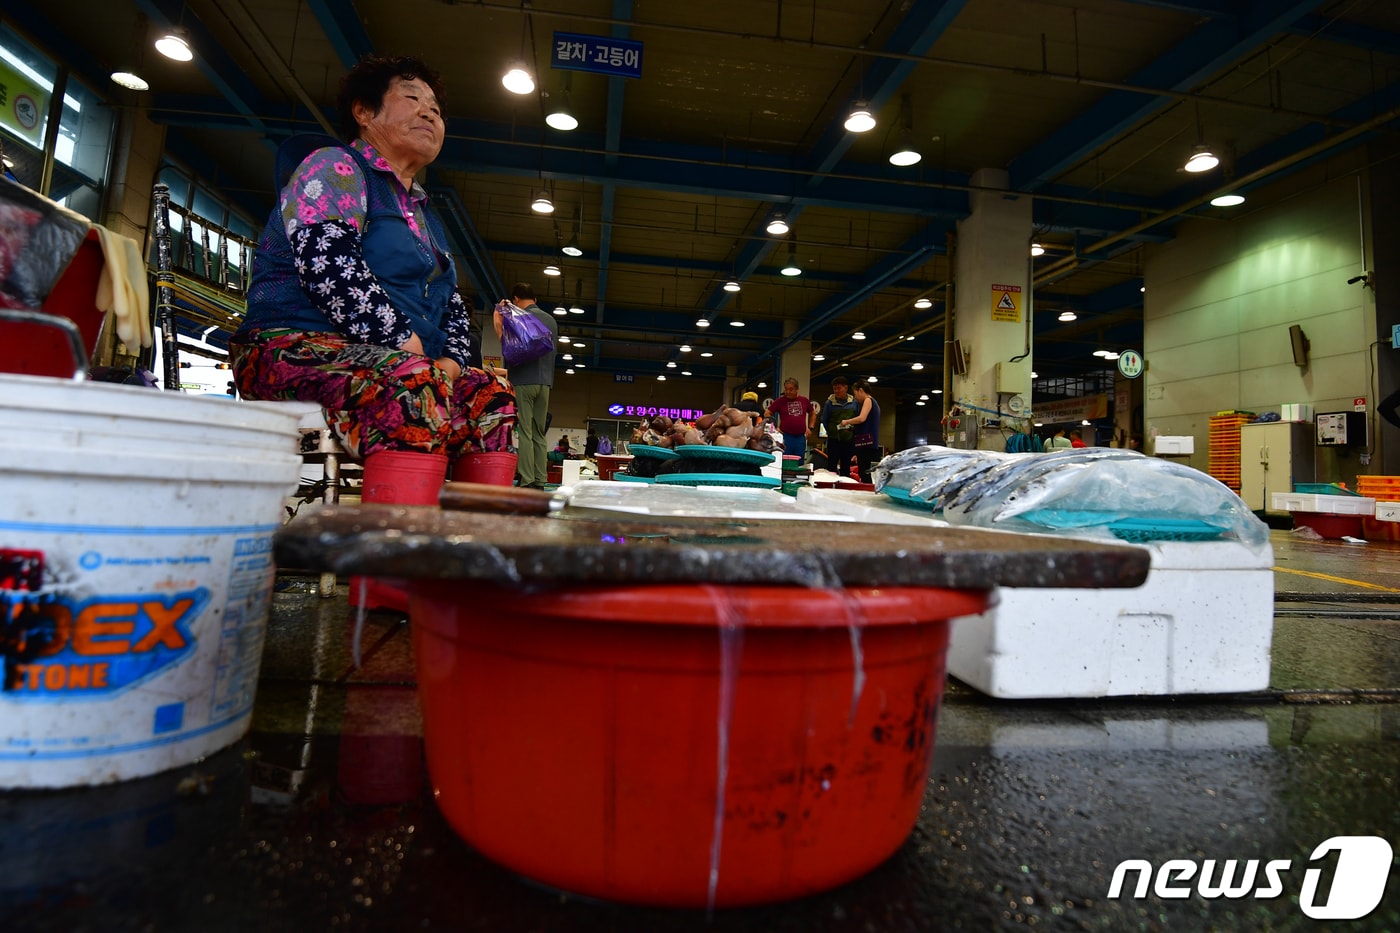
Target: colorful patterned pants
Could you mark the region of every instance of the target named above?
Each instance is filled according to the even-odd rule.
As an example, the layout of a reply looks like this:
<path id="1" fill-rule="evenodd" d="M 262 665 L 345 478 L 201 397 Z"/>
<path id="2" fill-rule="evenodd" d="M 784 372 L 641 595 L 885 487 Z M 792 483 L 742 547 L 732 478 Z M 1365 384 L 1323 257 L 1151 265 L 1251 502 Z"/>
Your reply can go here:
<path id="1" fill-rule="evenodd" d="M 465 451 L 515 452 L 516 405 L 512 388 L 481 369 L 469 368 L 451 383 L 433 360 L 412 352 L 354 342 L 336 333 L 295 331 L 282 328 L 267 328 L 251 332 L 243 341 L 230 344 L 232 368 L 240 396 L 255 400 L 298 400 L 319 403 L 325 410 L 327 423 L 350 455 L 359 458 L 382 451 L 410 451 L 445 454 L 454 458 Z"/>

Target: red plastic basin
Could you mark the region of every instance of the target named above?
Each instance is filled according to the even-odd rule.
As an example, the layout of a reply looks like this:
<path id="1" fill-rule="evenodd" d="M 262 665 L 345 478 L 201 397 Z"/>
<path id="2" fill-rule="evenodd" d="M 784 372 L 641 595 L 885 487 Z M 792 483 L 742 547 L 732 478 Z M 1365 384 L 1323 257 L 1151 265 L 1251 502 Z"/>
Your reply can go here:
<path id="1" fill-rule="evenodd" d="M 594 587 L 535 594 L 448 581 L 414 581 L 411 610 L 428 767 L 439 806 L 457 833 L 488 857 L 521 874 L 565 890 L 630 903 L 691 907 L 744 905 L 784 900 L 834 887 L 867 872 L 897 851 L 913 827 L 924 793 L 944 680 L 949 618 L 985 610 L 987 592 L 910 588 L 825 590 L 788 587 L 663 585 L 623 588 Z M 724 668 L 721 640 L 729 644 L 731 710 L 721 838 L 715 859 Z M 863 685 L 852 713 L 856 673 L 851 625 L 859 632 Z"/>

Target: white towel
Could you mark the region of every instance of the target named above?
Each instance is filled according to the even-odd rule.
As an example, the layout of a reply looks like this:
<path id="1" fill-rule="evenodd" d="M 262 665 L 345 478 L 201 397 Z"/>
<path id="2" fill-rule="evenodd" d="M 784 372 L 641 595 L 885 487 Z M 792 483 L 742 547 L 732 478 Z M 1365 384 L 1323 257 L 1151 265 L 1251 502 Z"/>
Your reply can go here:
<path id="1" fill-rule="evenodd" d="M 94 300 L 96 307 L 112 315 L 118 337 L 128 348 L 149 347 L 153 342 L 146 271 L 137 243 L 133 239 L 109 230 L 101 225 L 94 224 L 104 256 L 104 268 L 99 280 Z"/>

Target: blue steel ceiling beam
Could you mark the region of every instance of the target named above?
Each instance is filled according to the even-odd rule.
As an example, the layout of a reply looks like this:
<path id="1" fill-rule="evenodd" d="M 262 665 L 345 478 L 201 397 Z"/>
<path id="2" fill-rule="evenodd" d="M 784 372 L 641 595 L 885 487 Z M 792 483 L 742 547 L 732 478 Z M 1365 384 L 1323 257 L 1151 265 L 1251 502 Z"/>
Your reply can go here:
<path id="1" fill-rule="evenodd" d="M 1131 4 L 1169 10 L 1187 14 L 1202 18 L 1232 18 L 1239 15 L 1240 0 L 1124 0 Z"/>
<path id="2" fill-rule="evenodd" d="M 741 249 L 733 265 L 733 275 L 742 280 L 750 276 L 780 239 L 763 237 L 766 226 L 776 213 L 782 212 L 791 226 L 805 208 L 801 193 L 823 185 L 825 174 L 837 164 L 853 142 L 843 124 L 851 107 L 861 94 L 876 109 L 895 94 L 917 64 L 913 61 L 881 58 L 867 69 L 854 95 L 835 116 L 804 161 L 804 168 L 811 173 L 800 187 L 794 184 L 790 201 L 782 199 L 761 218 L 754 234 Z M 966 5 L 966 0 L 915 0 L 885 46 L 885 51 L 909 55 L 925 55 Z M 716 285 L 702 304 L 710 312 L 725 307 L 732 295 Z"/>
<path id="3" fill-rule="evenodd" d="M 429 195 L 437 203 L 450 235 L 459 243 L 458 255 L 466 268 L 467 277 L 475 287 L 485 303 L 478 303 L 480 307 L 489 307 L 498 299 L 506 296 L 505 287 L 486 247 L 455 189 L 430 179 Z"/>
<path id="4" fill-rule="evenodd" d="M 1325 141 L 1331 136 L 1320 123 L 1298 129 L 1237 158 L 1233 167 L 1233 176 L 1243 177 L 1286 159 L 1293 154 Z M 1358 124 L 1400 106 L 1400 82 L 1396 82 L 1376 92 L 1334 111 L 1329 115 L 1354 124 Z M 1293 162 L 1274 174 L 1237 189 L 1242 192 L 1270 183 L 1320 160 L 1330 158 L 1338 152 L 1363 143 L 1376 134 L 1372 132 L 1356 136 L 1338 147 L 1318 153 L 1310 158 Z M 1195 200 L 1222 184 L 1221 175 L 1211 171 L 1206 178 L 1192 179 L 1172 191 L 1165 200 L 1173 205 Z M 1196 210 L 1219 210 L 1203 207 Z"/>
<path id="5" fill-rule="evenodd" d="M 1225 17 L 1211 19 L 1176 46 L 1127 80 L 1130 84 L 1179 92 L 1191 91 L 1310 12 L 1327 0 L 1250 0 L 1247 11 L 1237 18 Z M 1173 104 L 1170 96 L 1150 96 L 1128 91 L 1113 91 L 1014 161 L 1011 166 L 1011 189 L 1031 193 L 1041 188 L 1147 118 Z"/>
<path id="6" fill-rule="evenodd" d="M 859 304 L 872 294 L 900 279 L 906 274 L 920 267 L 935 255 L 946 252 L 946 234 L 950 228 L 936 223 L 931 223 L 900 246 L 895 254 L 887 256 L 868 269 L 860 286 L 848 293 L 835 295 L 813 310 L 807 321 L 778 343 L 745 361 L 743 368 L 751 371 L 767 357 L 778 358 L 784 350 Z"/>
<path id="7" fill-rule="evenodd" d="M 342 64 L 348 69 L 354 66 L 363 57 L 374 52 L 375 48 L 356 11 L 351 0 L 307 0 L 309 7 Z"/>
<path id="8" fill-rule="evenodd" d="M 616 185 L 612 177 L 616 171 L 617 154 L 621 146 L 621 128 L 625 98 L 625 83 L 628 79 L 618 76 L 609 76 L 605 130 L 605 167 L 610 177 L 603 183 L 600 213 L 600 232 L 597 281 L 597 314 L 599 322 L 604 320 L 606 310 L 607 278 L 611 248 L 612 223 L 615 217 Z M 632 0 L 613 0 L 612 15 L 617 22 L 611 28 L 611 38 L 630 39 L 631 29 L 623 23 L 632 17 Z"/>
<path id="9" fill-rule="evenodd" d="M 1323 16 L 1312 15 L 1302 17 L 1286 30 L 1290 34 L 1333 42 L 1370 51 L 1393 55 L 1400 51 L 1400 35 L 1394 32 L 1356 24 L 1330 20 Z"/>
<path id="10" fill-rule="evenodd" d="M 239 66 L 223 49 L 222 45 L 210 34 L 197 17 L 179 17 L 183 5 L 173 0 L 135 0 L 136 5 L 157 29 L 171 29 L 179 22 L 188 33 L 195 54 L 193 65 L 210 81 L 234 110 L 244 117 L 248 126 L 257 131 L 269 147 L 273 146 L 262 117 L 272 112 L 272 107 L 261 95 Z"/>

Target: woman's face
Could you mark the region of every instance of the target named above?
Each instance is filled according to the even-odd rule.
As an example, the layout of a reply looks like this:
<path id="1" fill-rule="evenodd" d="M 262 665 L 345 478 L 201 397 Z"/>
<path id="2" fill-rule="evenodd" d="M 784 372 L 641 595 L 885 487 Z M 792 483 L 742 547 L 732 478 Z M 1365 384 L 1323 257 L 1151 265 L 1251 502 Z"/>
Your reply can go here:
<path id="1" fill-rule="evenodd" d="M 789 383 L 784 385 L 784 389 L 783 392 L 785 397 L 790 398 L 796 398 L 798 395 L 798 386 L 795 384 Z"/>
<path id="2" fill-rule="evenodd" d="M 444 141 L 444 123 L 435 95 L 422 79 L 406 79 L 396 77 L 391 80 L 378 113 L 359 103 L 354 105 L 356 119 L 361 127 L 361 136 L 397 168 L 416 170 L 431 163 L 440 152 Z"/>

